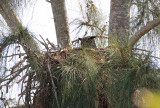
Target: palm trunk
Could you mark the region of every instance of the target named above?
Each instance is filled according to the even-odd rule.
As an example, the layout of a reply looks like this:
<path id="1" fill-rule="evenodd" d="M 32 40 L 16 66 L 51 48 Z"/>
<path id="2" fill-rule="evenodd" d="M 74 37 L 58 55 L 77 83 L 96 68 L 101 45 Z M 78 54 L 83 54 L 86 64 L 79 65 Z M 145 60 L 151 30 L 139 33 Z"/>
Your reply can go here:
<path id="1" fill-rule="evenodd" d="M 62 48 L 71 46 L 71 43 L 69 31 L 69 27 L 68 23 L 67 14 L 65 3 L 65 0 L 51 0 L 51 4 L 54 18 L 55 25 L 56 31 L 56 33 L 58 45 L 60 45 Z"/>
<path id="2" fill-rule="evenodd" d="M 115 40 L 120 42 L 121 43 L 122 41 L 126 42 L 124 41 L 128 41 L 129 37 L 128 33 L 129 25 L 129 20 L 130 16 L 129 15 L 130 11 L 129 6 L 130 0 L 111 0 L 110 16 L 109 25 L 109 43 L 113 43 Z"/>

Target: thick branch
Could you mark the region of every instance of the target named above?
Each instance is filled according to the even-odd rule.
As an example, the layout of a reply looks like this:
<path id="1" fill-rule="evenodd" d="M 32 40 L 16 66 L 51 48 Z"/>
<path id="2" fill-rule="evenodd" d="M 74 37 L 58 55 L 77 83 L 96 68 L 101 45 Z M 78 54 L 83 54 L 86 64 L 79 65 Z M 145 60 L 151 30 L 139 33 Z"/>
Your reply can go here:
<path id="1" fill-rule="evenodd" d="M 130 38 L 129 43 L 129 47 L 132 48 L 133 48 L 136 42 L 143 36 L 151 30 L 160 24 L 160 18 L 156 19 L 148 23 L 147 24 L 147 25 L 143 27 Z"/>

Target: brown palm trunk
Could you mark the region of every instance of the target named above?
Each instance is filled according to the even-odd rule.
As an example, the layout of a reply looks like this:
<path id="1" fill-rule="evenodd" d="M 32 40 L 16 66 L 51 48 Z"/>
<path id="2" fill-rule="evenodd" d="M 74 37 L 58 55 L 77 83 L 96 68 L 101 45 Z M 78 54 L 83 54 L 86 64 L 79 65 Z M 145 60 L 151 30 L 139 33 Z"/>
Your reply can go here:
<path id="1" fill-rule="evenodd" d="M 129 22 L 130 14 L 129 16 L 130 11 L 129 6 L 130 0 L 111 0 L 110 16 L 109 25 L 109 43 L 111 43 L 115 41 L 115 40 L 118 41 L 128 41 L 129 36 L 128 33 L 129 26 Z"/>
<path id="2" fill-rule="evenodd" d="M 54 18 L 55 25 L 57 38 L 58 46 L 59 44 L 62 48 L 66 47 L 69 47 L 71 44 L 69 31 L 69 27 L 68 23 L 67 14 L 65 3 L 65 0 L 51 0 L 51 4 Z"/>

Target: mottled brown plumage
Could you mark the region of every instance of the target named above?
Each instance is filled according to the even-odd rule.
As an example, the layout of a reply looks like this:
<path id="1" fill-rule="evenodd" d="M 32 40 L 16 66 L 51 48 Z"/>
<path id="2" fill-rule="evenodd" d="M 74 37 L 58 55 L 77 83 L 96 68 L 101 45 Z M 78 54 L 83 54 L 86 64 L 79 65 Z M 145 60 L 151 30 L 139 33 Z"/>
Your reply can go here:
<path id="1" fill-rule="evenodd" d="M 81 42 L 81 47 L 94 48 L 96 48 L 96 44 L 94 38 L 95 40 L 96 36 L 91 36 L 87 37 L 79 38 L 79 39 Z"/>

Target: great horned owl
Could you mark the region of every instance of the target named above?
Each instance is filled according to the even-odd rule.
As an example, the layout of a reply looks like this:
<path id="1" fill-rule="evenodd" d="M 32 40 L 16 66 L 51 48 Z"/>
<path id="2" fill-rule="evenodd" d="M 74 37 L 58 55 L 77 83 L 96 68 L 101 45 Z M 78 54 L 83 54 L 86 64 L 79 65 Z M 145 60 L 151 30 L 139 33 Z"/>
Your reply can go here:
<path id="1" fill-rule="evenodd" d="M 95 40 L 96 36 L 90 36 L 86 37 L 80 38 L 78 39 L 81 40 L 81 47 L 92 48 L 96 48 L 96 45 Z"/>

